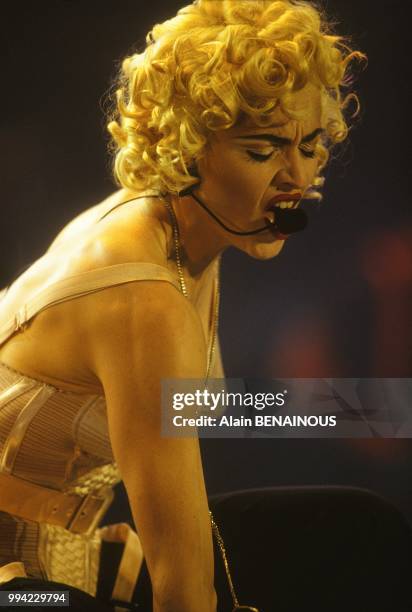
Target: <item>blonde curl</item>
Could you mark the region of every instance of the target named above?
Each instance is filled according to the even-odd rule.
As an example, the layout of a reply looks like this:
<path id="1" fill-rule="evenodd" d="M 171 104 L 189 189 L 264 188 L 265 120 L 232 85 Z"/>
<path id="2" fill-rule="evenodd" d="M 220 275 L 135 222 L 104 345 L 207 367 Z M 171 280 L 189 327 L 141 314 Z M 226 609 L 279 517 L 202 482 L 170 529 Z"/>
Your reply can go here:
<path id="1" fill-rule="evenodd" d="M 288 98 L 309 83 L 316 85 L 322 93 L 322 108 L 325 118 L 326 136 L 317 146 L 320 172 L 327 163 L 330 146 L 347 138 L 348 128 L 345 111 L 351 100 L 359 101 L 353 92 L 343 93 L 353 83 L 349 68 L 354 59 L 366 59 L 361 52 L 351 50 L 342 38 L 334 34 L 322 11 L 309 2 L 294 0 L 200 0 L 178 11 L 175 17 L 155 26 L 148 35 L 146 49 L 125 59 L 117 82 L 116 108 L 107 127 L 114 142 L 114 175 L 119 185 L 135 191 L 148 189 L 177 193 L 196 183 L 199 179 L 189 173 L 194 164 L 202 155 L 209 138 L 214 132 L 232 127 L 242 118 L 247 117 L 260 126 L 269 126 L 279 105 L 288 114 Z M 319 173 L 314 182 L 311 197 L 321 198 L 317 189 L 324 183 Z"/>

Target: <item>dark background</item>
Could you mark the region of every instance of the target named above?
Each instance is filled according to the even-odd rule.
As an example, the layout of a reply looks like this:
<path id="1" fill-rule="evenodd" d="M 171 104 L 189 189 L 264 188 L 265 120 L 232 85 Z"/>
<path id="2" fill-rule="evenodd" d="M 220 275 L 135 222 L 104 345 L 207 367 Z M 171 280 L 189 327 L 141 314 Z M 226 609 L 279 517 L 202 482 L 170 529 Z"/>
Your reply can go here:
<path id="1" fill-rule="evenodd" d="M 236 251 L 225 254 L 222 273 L 221 338 L 226 371 L 229 376 L 366 377 L 411 377 L 411 341 L 412 217 L 408 198 L 409 142 L 407 138 L 410 41 L 406 32 L 407 17 L 405 0 L 331 0 L 323 3 L 338 24 L 339 33 L 352 34 L 354 45 L 367 53 L 370 62 L 366 71 L 360 72 L 357 87 L 363 109 L 347 144 L 328 168 L 323 204 L 311 206 L 309 229 L 290 239 L 278 259 L 259 263 Z M 106 147 L 104 108 L 107 93 L 119 60 L 133 49 L 140 49 L 150 26 L 174 14 L 184 2 L 172 0 L 87 0 L 41 0 L 34 2 L 24 1 L 7 4 L 2 16 L 1 183 L 0 286 L 7 284 L 18 272 L 41 254 L 57 231 L 73 216 L 106 196 L 114 189 Z M 346 484 L 370 488 L 394 502 L 412 520 L 412 494 L 410 480 L 412 445 L 410 440 L 208 440 L 202 444 L 209 493 L 256 486 L 315 484 Z M 118 518 L 126 514 L 124 494 L 121 490 L 110 518 Z"/>

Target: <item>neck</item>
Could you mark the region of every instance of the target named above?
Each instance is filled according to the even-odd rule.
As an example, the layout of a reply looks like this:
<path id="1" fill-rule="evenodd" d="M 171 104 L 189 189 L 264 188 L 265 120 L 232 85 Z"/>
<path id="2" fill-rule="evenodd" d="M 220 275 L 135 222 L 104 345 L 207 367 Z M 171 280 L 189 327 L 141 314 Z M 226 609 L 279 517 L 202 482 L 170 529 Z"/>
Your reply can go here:
<path id="1" fill-rule="evenodd" d="M 217 257 L 229 246 L 228 239 L 215 221 L 189 196 L 182 197 L 172 196 L 171 201 L 178 223 L 182 262 L 192 276 L 196 276 L 202 273 L 211 263 Z"/>

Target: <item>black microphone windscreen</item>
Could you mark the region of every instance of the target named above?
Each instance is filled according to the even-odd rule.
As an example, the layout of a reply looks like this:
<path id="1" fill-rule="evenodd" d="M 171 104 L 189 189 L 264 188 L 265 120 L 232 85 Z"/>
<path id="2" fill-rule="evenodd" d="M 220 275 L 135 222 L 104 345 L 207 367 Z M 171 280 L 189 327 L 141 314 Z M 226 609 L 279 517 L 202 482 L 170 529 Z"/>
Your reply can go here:
<path id="1" fill-rule="evenodd" d="M 308 220 L 307 215 L 303 209 L 282 209 L 276 206 L 275 213 L 275 220 L 276 228 L 283 234 L 291 234 L 303 230 L 307 226 Z"/>

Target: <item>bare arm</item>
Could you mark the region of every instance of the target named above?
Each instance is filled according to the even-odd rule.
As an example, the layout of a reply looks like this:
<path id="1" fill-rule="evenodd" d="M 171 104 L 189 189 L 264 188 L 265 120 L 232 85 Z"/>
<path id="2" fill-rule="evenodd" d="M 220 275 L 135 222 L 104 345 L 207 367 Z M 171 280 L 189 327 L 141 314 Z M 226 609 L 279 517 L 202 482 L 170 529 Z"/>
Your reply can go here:
<path id="1" fill-rule="evenodd" d="M 101 292 L 94 315 L 88 342 L 89 364 L 103 385 L 107 402 L 109 429 L 114 455 L 125 483 L 134 519 L 141 539 L 154 591 L 154 612 L 213 612 L 217 606 L 213 584 L 213 546 L 198 439 L 164 439 L 160 434 L 160 383 L 162 378 L 202 378 L 206 369 L 206 348 L 200 321 L 191 304 L 169 284 L 146 281 Z"/>

